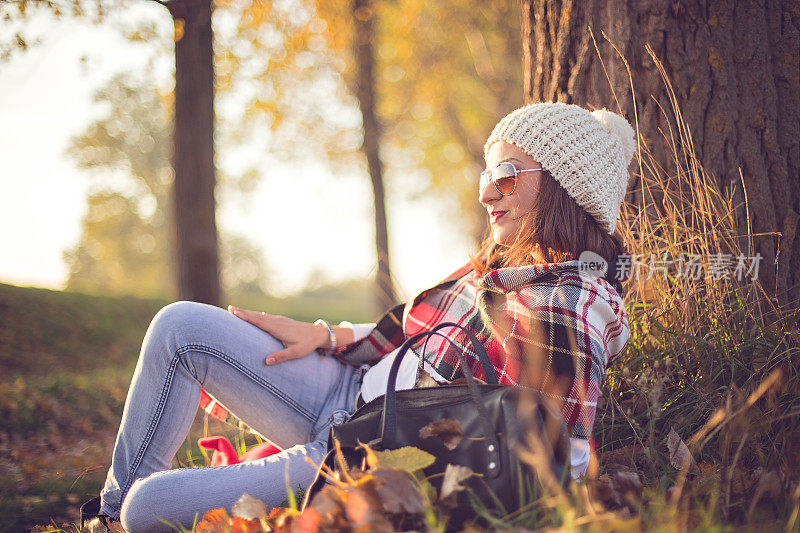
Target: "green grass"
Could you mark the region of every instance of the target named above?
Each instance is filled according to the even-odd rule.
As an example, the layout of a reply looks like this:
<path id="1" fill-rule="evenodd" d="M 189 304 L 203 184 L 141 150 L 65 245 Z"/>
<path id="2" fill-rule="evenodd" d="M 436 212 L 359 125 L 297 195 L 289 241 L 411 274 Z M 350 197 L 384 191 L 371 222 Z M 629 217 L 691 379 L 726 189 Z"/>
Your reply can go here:
<path id="1" fill-rule="evenodd" d="M 54 369 L 69 369 L 75 372 L 90 371 L 99 367 L 127 366 L 135 359 L 147 325 L 154 314 L 166 301 L 131 298 L 114 298 L 0 284 L 0 365 L 3 369 L 3 380 L 13 375 L 47 375 Z"/>

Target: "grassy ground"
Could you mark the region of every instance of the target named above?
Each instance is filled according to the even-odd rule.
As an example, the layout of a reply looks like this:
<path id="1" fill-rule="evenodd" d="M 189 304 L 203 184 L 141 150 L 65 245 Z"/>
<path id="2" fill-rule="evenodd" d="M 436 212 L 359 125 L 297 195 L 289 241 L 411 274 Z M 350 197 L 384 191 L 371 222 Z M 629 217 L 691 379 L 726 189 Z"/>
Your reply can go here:
<path id="1" fill-rule="evenodd" d="M 105 478 L 127 390 L 144 333 L 151 318 L 167 301 L 107 297 L 0 284 L 0 532 L 20 531 L 36 524 L 61 523 L 77 521 L 79 504 L 97 494 Z M 240 306 L 287 314 L 302 319 L 314 319 L 301 311 L 309 309 L 335 320 L 368 321 L 374 319 L 358 298 L 342 298 L 342 293 L 366 292 L 366 286 L 356 283 L 351 286 L 329 288 L 289 300 L 278 300 L 249 295 L 235 297 L 233 302 Z M 244 436 L 241 432 L 211 420 L 207 422 L 200 413 L 186 441 L 176 457 L 175 466 L 205 464 L 205 459 L 196 442 L 204 433 L 228 436 L 236 446 Z M 248 445 L 255 442 L 251 436 Z"/>
<path id="2" fill-rule="evenodd" d="M 0 531 L 17 531 L 32 524 L 77 519 L 77 505 L 100 490 L 130 377 L 143 333 L 152 316 L 165 302 L 122 298 L 107 298 L 64 292 L 0 285 L 0 457 Z"/>

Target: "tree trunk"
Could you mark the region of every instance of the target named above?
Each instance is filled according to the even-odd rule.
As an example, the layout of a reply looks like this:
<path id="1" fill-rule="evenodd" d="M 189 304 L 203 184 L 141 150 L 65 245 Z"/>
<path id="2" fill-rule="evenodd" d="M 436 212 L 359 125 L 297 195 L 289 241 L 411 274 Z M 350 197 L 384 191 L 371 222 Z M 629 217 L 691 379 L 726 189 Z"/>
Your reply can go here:
<path id="1" fill-rule="evenodd" d="M 378 263 L 376 280 L 378 299 L 381 309 L 387 309 L 394 305 L 395 293 L 390 270 L 388 238 L 383 177 L 383 167 L 379 153 L 381 142 L 381 127 L 376 115 L 375 106 L 374 49 L 373 45 L 375 13 L 371 0 L 354 0 L 352 5 L 354 26 L 354 54 L 356 67 L 355 92 L 361 110 L 363 129 L 363 138 L 361 149 L 366 159 L 374 193 L 376 248 Z"/>
<path id="2" fill-rule="evenodd" d="M 603 36 L 603 31 L 628 61 L 633 78 L 639 130 L 663 168 L 671 168 L 671 148 L 663 139 L 676 126 L 667 123 L 658 104 L 669 106 L 666 88 L 654 63 L 644 48 L 648 42 L 665 68 L 684 121 L 689 128 L 698 160 L 726 194 L 733 188 L 733 204 L 744 206 L 739 167 L 745 182 L 752 234 L 778 232 L 782 235 L 754 236 L 751 255 L 762 254 L 758 279 L 772 299 L 786 310 L 797 309 L 800 296 L 800 236 L 796 230 L 800 213 L 800 18 L 796 0 L 770 0 L 766 2 L 727 2 L 722 0 L 658 1 L 654 0 L 578 2 L 574 0 L 522 0 L 526 101 L 559 101 L 593 108 L 606 107 L 625 115 L 634 124 L 633 98 L 625 64 Z M 747 229 L 746 210 L 737 208 L 737 227 Z M 591 26 L 603 61 L 603 67 L 586 26 Z M 642 191 L 629 191 L 629 200 L 637 205 Z M 615 94 L 621 108 L 616 109 Z"/>
<path id="3" fill-rule="evenodd" d="M 211 19 L 212 13 L 211 0 L 172 0 L 166 4 L 176 22 L 175 65 L 174 182 L 175 217 L 177 232 L 177 267 L 179 298 L 219 305 L 220 297 L 217 232 L 215 218 L 215 177 L 213 134 L 214 128 L 214 81 Z"/>

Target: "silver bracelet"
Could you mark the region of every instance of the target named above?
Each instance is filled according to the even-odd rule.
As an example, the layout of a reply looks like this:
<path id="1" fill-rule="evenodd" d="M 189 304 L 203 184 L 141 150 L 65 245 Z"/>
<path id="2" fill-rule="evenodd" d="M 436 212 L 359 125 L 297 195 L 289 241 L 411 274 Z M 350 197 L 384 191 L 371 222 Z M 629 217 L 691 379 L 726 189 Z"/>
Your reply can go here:
<path id="1" fill-rule="evenodd" d="M 322 319 L 319 319 L 314 322 L 314 325 L 323 325 L 327 330 L 329 335 L 330 343 L 330 347 L 327 351 L 323 352 L 325 356 L 326 355 L 330 355 L 337 347 L 337 342 L 336 335 L 330 323 Z"/>

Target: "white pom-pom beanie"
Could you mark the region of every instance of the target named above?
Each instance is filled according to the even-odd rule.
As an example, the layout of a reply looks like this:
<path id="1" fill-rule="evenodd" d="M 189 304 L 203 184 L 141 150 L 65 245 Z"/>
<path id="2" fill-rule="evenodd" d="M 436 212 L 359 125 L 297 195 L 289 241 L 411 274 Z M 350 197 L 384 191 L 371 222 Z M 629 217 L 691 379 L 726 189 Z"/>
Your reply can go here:
<path id="1" fill-rule="evenodd" d="M 555 178 L 571 197 L 593 217 L 606 232 L 613 233 L 617 223 L 618 211 L 629 184 L 628 168 L 636 148 L 633 129 L 624 117 L 604 109 L 590 111 L 576 105 L 561 103 L 541 102 L 523 106 L 504 117 L 495 127 L 484 146 L 484 155 L 487 156 L 491 145 L 501 140 L 517 146 L 537 161 Z"/>

